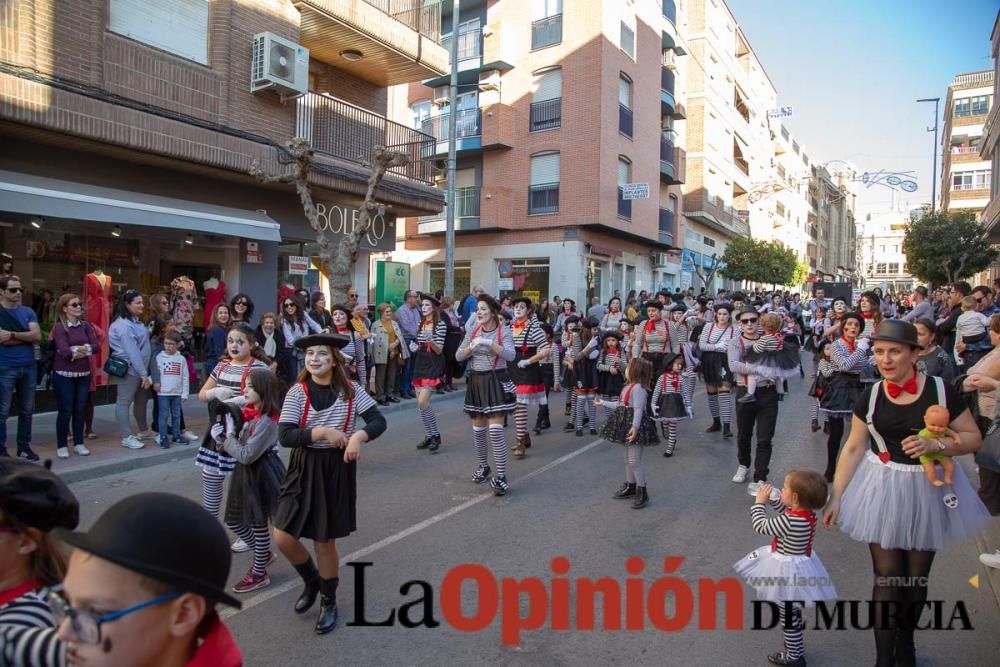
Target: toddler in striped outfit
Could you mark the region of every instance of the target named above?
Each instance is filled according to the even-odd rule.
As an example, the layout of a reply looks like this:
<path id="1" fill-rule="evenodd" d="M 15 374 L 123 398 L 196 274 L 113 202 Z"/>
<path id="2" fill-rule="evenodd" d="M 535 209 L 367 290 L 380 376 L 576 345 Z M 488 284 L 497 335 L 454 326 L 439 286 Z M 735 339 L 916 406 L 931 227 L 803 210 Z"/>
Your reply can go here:
<path id="1" fill-rule="evenodd" d="M 733 566 L 736 570 L 756 592 L 759 599 L 779 604 L 779 616 L 783 629 L 784 651 L 768 655 L 769 663 L 805 667 L 802 616 L 800 604 L 813 605 L 816 601 L 836 599 L 836 593 L 825 567 L 812 549 L 817 521 L 816 513 L 827 503 L 827 483 L 821 474 L 809 470 L 791 470 L 786 474 L 783 487 L 780 491 L 765 483 L 757 492 L 750 512 L 754 532 L 772 536 L 772 542 L 749 553 Z M 769 517 L 765 505 L 768 501 L 779 514 Z"/>

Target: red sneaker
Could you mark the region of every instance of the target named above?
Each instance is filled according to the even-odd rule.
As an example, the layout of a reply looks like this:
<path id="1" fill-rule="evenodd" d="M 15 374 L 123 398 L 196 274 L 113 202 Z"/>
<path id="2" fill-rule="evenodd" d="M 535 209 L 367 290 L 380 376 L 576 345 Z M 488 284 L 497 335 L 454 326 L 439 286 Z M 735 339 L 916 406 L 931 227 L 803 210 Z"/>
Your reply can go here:
<path id="1" fill-rule="evenodd" d="M 234 593 L 247 593 L 267 586 L 271 583 L 269 576 L 266 572 L 262 575 L 257 575 L 250 571 L 244 578 L 233 587 Z"/>

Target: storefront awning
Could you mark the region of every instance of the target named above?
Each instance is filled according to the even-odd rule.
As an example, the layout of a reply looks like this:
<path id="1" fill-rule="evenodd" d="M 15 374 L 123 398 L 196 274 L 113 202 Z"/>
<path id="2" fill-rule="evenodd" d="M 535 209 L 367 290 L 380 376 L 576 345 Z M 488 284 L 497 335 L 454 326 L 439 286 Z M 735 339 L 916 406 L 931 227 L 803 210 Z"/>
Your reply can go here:
<path id="1" fill-rule="evenodd" d="M 0 210 L 39 216 L 178 229 L 238 237 L 262 241 L 281 241 L 280 225 L 265 214 L 254 211 L 232 208 L 36 176 L 15 172 L 0 170 Z"/>

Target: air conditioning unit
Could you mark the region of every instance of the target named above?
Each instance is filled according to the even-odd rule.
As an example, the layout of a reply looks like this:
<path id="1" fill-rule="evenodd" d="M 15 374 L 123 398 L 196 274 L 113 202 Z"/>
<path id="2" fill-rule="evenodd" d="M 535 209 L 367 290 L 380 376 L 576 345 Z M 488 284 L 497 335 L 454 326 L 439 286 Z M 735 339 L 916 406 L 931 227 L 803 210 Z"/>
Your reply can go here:
<path id="1" fill-rule="evenodd" d="M 663 267 L 676 262 L 676 256 L 670 253 L 662 252 L 652 253 L 652 257 L 654 268 Z"/>
<path id="2" fill-rule="evenodd" d="M 251 92 L 255 93 L 268 90 L 276 90 L 282 97 L 282 101 L 303 95 L 308 92 L 309 72 L 309 49 L 266 31 L 255 35 L 252 55 Z"/>

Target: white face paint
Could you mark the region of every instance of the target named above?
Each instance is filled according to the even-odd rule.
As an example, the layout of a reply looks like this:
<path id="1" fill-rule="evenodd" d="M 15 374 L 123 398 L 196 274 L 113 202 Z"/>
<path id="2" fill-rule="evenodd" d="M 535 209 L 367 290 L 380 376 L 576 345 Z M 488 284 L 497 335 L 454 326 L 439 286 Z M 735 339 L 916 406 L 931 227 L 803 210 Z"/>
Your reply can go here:
<path id="1" fill-rule="evenodd" d="M 243 395 L 246 400 L 248 405 L 257 405 L 260 401 L 260 395 L 254 390 L 249 378 L 244 387 Z"/>
<path id="2" fill-rule="evenodd" d="M 334 325 L 339 327 L 346 326 L 348 319 L 347 315 L 343 311 L 338 309 L 339 310 L 334 310 L 331 314 Z"/>
<path id="3" fill-rule="evenodd" d="M 846 311 L 846 303 L 838 299 L 833 305 L 833 310 L 838 313 L 842 313 Z"/>
<path id="4" fill-rule="evenodd" d="M 309 346 L 305 352 L 305 367 L 312 376 L 317 377 L 323 377 L 327 375 L 332 371 L 333 365 L 333 355 L 329 346 L 323 345 Z"/>
<path id="5" fill-rule="evenodd" d="M 245 335 L 241 332 L 233 331 L 228 334 L 227 339 L 227 351 L 233 362 L 240 363 L 244 363 L 250 358 L 251 346 Z"/>
<path id="6" fill-rule="evenodd" d="M 481 301 L 477 304 L 476 313 L 476 318 L 478 323 L 482 324 L 487 322 L 491 319 L 492 315 L 490 308 L 485 302 Z"/>
<path id="7" fill-rule="evenodd" d="M 428 300 L 422 300 L 420 306 L 421 314 L 425 317 L 430 316 L 434 310 L 434 306 L 432 302 Z"/>
<path id="8" fill-rule="evenodd" d="M 529 310 L 524 302 L 519 302 L 514 305 L 513 313 L 515 317 L 519 320 L 523 320 L 527 318 Z"/>

